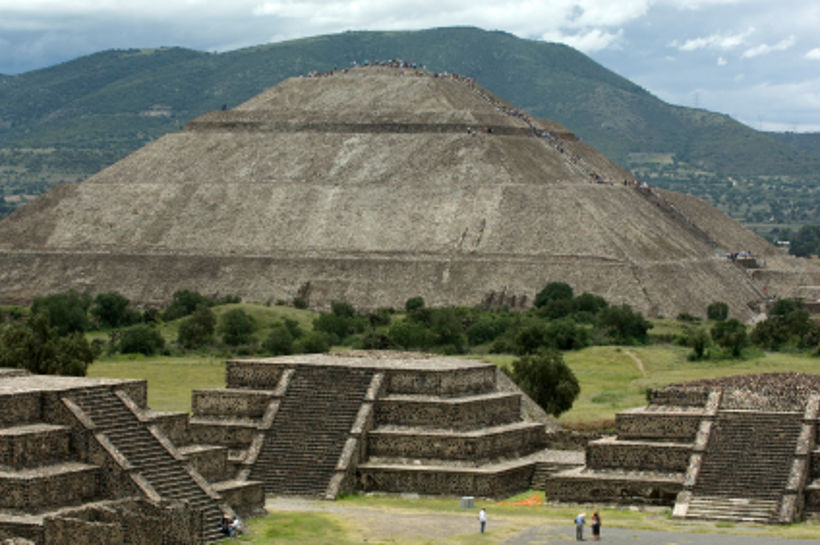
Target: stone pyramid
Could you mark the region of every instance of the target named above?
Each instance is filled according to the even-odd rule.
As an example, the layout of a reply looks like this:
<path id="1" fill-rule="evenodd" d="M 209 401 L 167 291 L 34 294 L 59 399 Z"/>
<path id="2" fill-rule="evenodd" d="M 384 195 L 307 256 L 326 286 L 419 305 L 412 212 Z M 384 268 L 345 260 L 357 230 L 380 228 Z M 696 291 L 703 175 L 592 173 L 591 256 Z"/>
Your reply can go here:
<path id="1" fill-rule="evenodd" d="M 316 309 L 341 299 L 360 307 L 401 306 L 407 298 L 421 295 L 429 305 L 482 303 L 520 308 L 530 305 L 535 293 L 549 281 L 566 281 L 579 293 L 587 290 L 652 315 L 702 314 L 710 301 L 727 301 L 734 315 L 749 319 L 763 296 L 796 291 L 798 284 L 820 286 L 818 271 L 785 264 L 768 280 L 725 257 L 740 249 L 773 264 L 779 257 L 772 246 L 698 199 L 635 185 L 633 177 L 556 123 L 534 119 L 466 78 L 451 74 L 436 74 L 393 65 L 354 68 L 322 76 L 291 78 L 233 109 L 208 113 L 190 122 L 181 132 L 165 135 L 80 184 L 57 187 L 0 222 L 0 302 L 23 303 L 40 294 L 72 288 L 93 293 L 115 290 L 142 304 L 165 303 L 176 289 L 195 289 L 206 294 L 237 294 L 247 301 L 275 301 L 303 297 Z"/>

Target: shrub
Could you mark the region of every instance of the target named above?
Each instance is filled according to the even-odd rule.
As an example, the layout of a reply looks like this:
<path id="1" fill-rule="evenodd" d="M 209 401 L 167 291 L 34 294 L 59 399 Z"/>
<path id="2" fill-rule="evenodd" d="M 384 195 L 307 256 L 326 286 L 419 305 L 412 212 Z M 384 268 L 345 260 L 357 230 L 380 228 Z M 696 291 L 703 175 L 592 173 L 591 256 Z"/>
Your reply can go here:
<path id="1" fill-rule="evenodd" d="M 426 349 L 434 345 L 435 339 L 435 335 L 421 323 L 408 320 L 404 320 L 392 324 L 388 330 L 387 335 L 393 345 L 406 349 Z"/>
<path id="2" fill-rule="evenodd" d="M 308 305 L 307 300 L 301 297 L 295 297 L 293 300 L 293 307 L 299 309 L 307 309 Z"/>
<path id="3" fill-rule="evenodd" d="M 589 345 L 589 334 L 587 329 L 578 325 L 573 321 L 569 319 L 552 320 L 547 326 L 546 331 L 546 338 L 550 347 L 561 350 L 577 350 L 585 347 Z"/>
<path id="4" fill-rule="evenodd" d="M 592 314 L 597 314 L 599 311 L 608 306 L 607 302 L 603 297 L 585 292 L 571 301 L 572 302 L 575 312 L 588 312 Z"/>
<path id="5" fill-rule="evenodd" d="M 445 308 L 435 309 L 431 317 L 431 324 L 430 329 L 436 337 L 435 344 L 442 346 L 449 345 L 449 353 L 459 353 L 463 352 L 466 341 L 462 320 L 458 309 L 451 307 L 443 307 Z"/>
<path id="6" fill-rule="evenodd" d="M 162 350 L 165 345 L 164 339 L 156 328 L 150 325 L 144 324 L 140 324 L 129 327 L 122 332 L 122 336 L 119 343 L 120 352 L 125 353 L 140 353 L 148 356 L 153 355 Z"/>
<path id="7" fill-rule="evenodd" d="M 32 313 L 24 323 L 14 323 L 0 326 L 0 367 L 13 367 L 24 368 L 33 373 L 82 376 L 86 374 L 87 366 L 93 361 L 95 354 L 82 333 L 74 332 L 62 337 L 57 334 L 56 328 L 50 326 L 47 312 L 42 309 L 37 312 Z"/>
<path id="8" fill-rule="evenodd" d="M 75 291 L 71 290 L 67 292 L 38 297 L 34 299 L 31 309 L 32 314 L 44 309 L 47 314 L 49 325 L 55 328 L 58 336 L 63 336 L 73 332 L 85 332 L 89 327 L 87 312 L 92 300 L 88 295 L 80 294 Z"/>
<path id="9" fill-rule="evenodd" d="M 560 352 L 553 350 L 547 350 L 531 355 L 526 355 L 514 361 L 511 376 L 518 386 L 547 412 L 553 416 L 557 416 L 571 408 L 580 391 L 580 387 L 577 379 L 571 370 L 564 362 Z"/>
<path id="10" fill-rule="evenodd" d="M 180 345 L 187 349 L 195 348 L 209 344 L 212 340 L 215 329 L 216 321 L 216 317 L 211 309 L 203 305 L 199 305 L 191 316 L 183 320 L 180 324 L 178 334 L 178 341 Z"/>
<path id="11" fill-rule="evenodd" d="M 728 318 L 729 310 L 728 304 L 724 302 L 714 302 L 707 306 L 707 317 L 709 320 L 720 321 L 724 321 Z"/>
<path id="12" fill-rule="evenodd" d="M 360 348 L 368 350 L 384 350 L 392 348 L 393 344 L 390 338 L 387 334 L 374 329 L 369 329 L 363 334 L 360 344 Z"/>
<path id="13" fill-rule="evenodd" d="M 172 301 L 163 314 L 164 321 L 171 321 L 192 314 L 199 305 L 211 306 L 211 301 L 207 298 L 196 291 L 190 290 L 178 290 L 172 296 Z"/>
<path id="14" fill-rule="evenodd" d="M 338 301 L 331 301 L 331 311 L 333 315 L 344 317 L 351 318 L 355 316 L 356 312 L 354 307 L 350 303 Z"/>
<path id="15" fill-rule="evenodd" d="M 220 317 L 219 324 L 219 330 L 222 335 L 223 342 L 228 345 L 235 346 L 251 342 L 253 333 L 255 329 L 255 322 L 253 318 L 240 308 L 235 308 L 226 312 Z"/>
<path id="16" fill-rule="evenodd" d="M 390 325 L 391 321 L 391 310 L 386 308 L 378 308 L 375 312 L 371 312 L 367 314 L 367 319 L 371 326 L 375 327 L 382 326 L 386 326 Z"/>
<path id="17" fill-rule="evenodd" d="M 118 292 L 107 292 L 99 294 L 94 298 L 93 303 L 90 309 L 90 314 L 96 318 L 100 326 L 110 328 L 126 326 L 139 322 L 141 317 L 138 311 L 129 307 L 130 301 Z"/>
<path id="18" fill-rule="evenodd" d="M 405 303 L 405 312 L 410 313 L 425 306 L 424 298 L 417 296 L 407 299 Z"/>
<path id="19" fill-rule="evenodd" d="M 620 306 L 610 306 L 602 310 L 599 317 L 601 325 L 617 344 L 628 344 L 636 342 L 646 343 L 647 339 L 647 331 L 653 326 L 639 313 L 634 312 L 629 305 L 624 304 Z"/>
<path id="20" fill-rule="evenodd" d="M 490 314 L 483 314 L 465 330 L 469 344 L 473 346 L 490 342 L 494 340 L 506 331 L 510 324 L 511 319 L 507 317 L 502 317 Z"/>
<path id="21" fill-rule="evenodd" d="M 808 311 L 804 309 L 802 301 L 793 299 L 784 299 L 777 302 L 770 310 L 768 319 L 757 324 L 751 334 L 751 341 L 756 345 L 773 350 L 779 350 L 790 345 L 796 349 L 809 349 L 817 346 L 820 341 L 820 325 L 813 321 Z"/>
<path id="22" fill-rule="evenodd" d="M 714 342 L 723 348 L 728 349 L 733 357 L 739 357 L 742 351 L 749 343 L 749 339 L 745 325 L 736 319 L 731 319 L 726 321 L 722 321 L 715 324 L 711 331 L 711 336 Z"/>
<path id="23" fill-rule="evenodd" d="M 513 344 L 515 348 L 515 353 L 520 355 L 531 354 L 549 345 L 547 330 L 547 325 L 541 321 L 532 321 L 521 326 L 515 334 Z"/>
<path id="24" fill-rule="evenodd" d="M 711 340 L 709 334 L 702 328 L 698 328 L 689 335 L 687 341 L 687 345 L 691 347 L 693 351 L 689 358 L 692 360 L 698 360 L 703 359 L 707 348 L 711 345 Z"/>
<path id="25" fill-rule="evenodd" d="M 289 329 L 284 324 L 278 324 L 273 326 L 263 344 L 264 350 L 273 355 L 287 355 L 293 353 L 293 349 L 294 339 Z"/>
<path id="26" fill-rule="evenodd" d="M 323 353 L 329 351 L 331 344 L 326 334 L 318 331 L 311 331 L 306 333 L 294 342 L 294 353 Z"/>
<path id="27" fill-rule="evenodd" d="M 301 327 L 297 321 L 289 318 L 284 318 L 283 321 L 284 326 L 287 328 L 293 338 L 296 339 L 302 336 L 304 332 Z"/>
<path id="28" fill-rule="evenodd" d="M 563 318 L 571 314 L 574 310 L 574 306 L 571 299 L 555 299 L 557 300 L 552 300 L 541 306 L 538 311 L 539 315 L 551 320 Z"/>
<path id="29" fill-rule="evenodd" d="M 544 287 L 536 296 L 534 303 L 535 307 L 540 308 L 552 301 L 563 300 L 571 300 L 573 297 L 573 292 L 572 288 L 569 284 L 561 282 L 551 282 Z"/>

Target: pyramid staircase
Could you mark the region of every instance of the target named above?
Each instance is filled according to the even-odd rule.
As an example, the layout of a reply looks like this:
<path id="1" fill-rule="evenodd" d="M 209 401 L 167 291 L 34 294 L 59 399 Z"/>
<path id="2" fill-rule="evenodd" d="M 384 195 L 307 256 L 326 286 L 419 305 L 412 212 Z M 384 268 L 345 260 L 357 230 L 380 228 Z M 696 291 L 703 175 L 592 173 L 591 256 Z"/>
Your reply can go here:
<path id="1" fill-rule="evenodd" d="M 784 494 L 788 487 L 796 446 L 802 430 L 803 413 L 770 413 L 720 410 L 712 426 L 708 447 L 703 456 L 686 516 L 692 518 L 726 519 L 765 523 L 778 521 Z"/>
<path id="2" fill-rule="evenodd" d="M 124 466 L 132 469 L 132 479 L 139 482 L 143 491 L 153 500 L 175 500 L 184 502 L 200 514 L 202 521 L 203 542 L 213 542 L 225 537 L 219 532 L 218 523 L 223 513 L 233 513 L 231 509 L 199 474 L 185 463 L 184 459 L 175 448 L 156 427 L 149 427 L 139 419 L 135 411 L 136 406 L 125 393 L 105 388 L 72 391 L 68 397 L 91 422 L 96 433 L 103 435 L 102 439 L 110 444 L 109 450 L 117 453 Z"/>
<path id="3" fill-rule="evenodd" d="M 294 372 L 273 424 L 266 432 L 260 452 L 250 472 L 250 479 L 264 481 L 266 492 L 279 495 L 324 496 L 335 473 L 337 465 L 374 374 L 372 370 L 356 370 L 345 368 L 317 369 L 299 366 Z"/>

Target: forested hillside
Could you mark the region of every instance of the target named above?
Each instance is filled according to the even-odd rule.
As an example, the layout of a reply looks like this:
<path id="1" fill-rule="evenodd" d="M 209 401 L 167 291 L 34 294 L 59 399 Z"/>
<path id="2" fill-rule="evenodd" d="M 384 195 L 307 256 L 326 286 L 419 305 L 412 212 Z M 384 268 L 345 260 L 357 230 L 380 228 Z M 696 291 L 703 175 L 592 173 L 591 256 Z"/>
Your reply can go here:
<path id="1" fill-rule="evenodd" d="M 449 28 L 409 32 L 351 32 L 278 43 L 217 54 L 174 48 L 102 52 L 38 71 L 0 78 L 0 193 L 0 215 L 54 184 L 77 182 L 168 131 L 178 130 L 189 120 L 205 111 L 234 106 L 287 77 L 345 67 L 356 61 L 404 58 L 434 71 L 451 71 L 476 77 L 478 83 L 538 117 L 559 121 L 606 155 L 656 185 L 700 195 L 744 222 L 764 225 L 801 225 L 820 215 L 820 152 L 816 140 L 757 132 L 724 115 L 667 104 L 568 46 L 520 39 L 508 34 L 468 28 Z"/>

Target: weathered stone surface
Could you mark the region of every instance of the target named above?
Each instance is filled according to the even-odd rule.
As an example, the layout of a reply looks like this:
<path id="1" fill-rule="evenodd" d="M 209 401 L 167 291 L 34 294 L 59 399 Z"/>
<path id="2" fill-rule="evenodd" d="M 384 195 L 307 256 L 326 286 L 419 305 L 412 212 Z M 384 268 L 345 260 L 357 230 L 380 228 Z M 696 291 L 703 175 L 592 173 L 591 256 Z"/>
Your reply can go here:
<path id="1" fill-rule="evenodd" d="M 773 246 L 699 199 L 622 184 L 634 178 L 556 123 L 534 119 L 465 78 L 405 77 L 397 70 L 361 68 L 329 77 L 289 79 L 230 111 L 205 114 L 178 133 L 162 137 L 81 184 L 58 187 L 0 221 L 0 301 L 22 303 L 37 295 L 74 288 L 92 293 L 115 290 L 142 304 L 166 303 L 176 289 L 195 288 L 204 293 L 234 293 L 249 301 L 305 297 L 313 307 L 326 307 L 333 300 L 345 300 L 360 308 L 400 307 L 407 298 L 421 294 L 429 304 L 502 304 L 524 309 L 546 282 L 558 279 L 649 314 L 701 313 L 712 300 L 727 301 L 733 315 L 746 319 L 765 294 L 788 296 L 802 285 L 820 286 L 820 269 L 808 262 L 784 259 Z M 742 248 L 767 261 L 762 283 L 720 254 Z"/>

